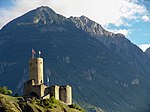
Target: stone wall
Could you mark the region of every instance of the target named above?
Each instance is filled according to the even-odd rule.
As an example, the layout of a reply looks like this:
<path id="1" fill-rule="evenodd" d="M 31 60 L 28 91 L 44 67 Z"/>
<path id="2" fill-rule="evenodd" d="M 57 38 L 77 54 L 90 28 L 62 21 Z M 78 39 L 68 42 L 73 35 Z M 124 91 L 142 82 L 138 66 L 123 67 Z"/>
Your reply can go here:
<path id="1" fill-rule="evenodd" d="M 59 94 L 60 100 L 68 104 L 69 105 L 73 104 L 72 103 L 72 90 L 71 86 L 67 85 L 68 86 L 61 86 L 59 90 Z"/>
<path id="2" fill-rule="evenodd" d="M 23 89 L 24 93 L 24 96 L 30 96 L 34 95 L 40 98 L 41 97 L 45 96 L 45 91 L 47 87 L 47 86 L 43 84 L 39 85 L 35 85 L 34 82 L 34 80 L 31 80 L 27 81 L 24 85 L 24 91 Z"/>
<path id="3" fill-rule="evenodd" d="M 35 81 L 34 80 L 31 80 L 27 81 L 24 85 L 23 92 L 24 96 L 29 96 L 29 95 L 32 91 L 33 86 L 35 85 Z"/>
<path id="4" fill-rule="evenodd" d="M 57 100 L 61 99 L 59 97 L 59 89 L 60 87 L 56 85 L 55 86 L 51 86 L 50 88 L 50 92 L 51 96 L 54 96 L 56 100 Z"/>
<path id="5" fill-rule="evenodd" d="M 67 85 L 68 86 L 56 86 L 58 85 L 47 87 L 48 86 L 44 85 L 43 72 L 43 58 L 32 58 L 31 60 L 30 58 L 29 73 L 30 73 L 29 77 L 29 81 L 27 81 L 24 85 L 24 96 L 43 98 L 51 98 L 49 97 L 54 96 L 56 100 L 60 100 L 64 102 L 69 105 L 73 104 L 72 103 L 72 90 L 71 86 Z"/>

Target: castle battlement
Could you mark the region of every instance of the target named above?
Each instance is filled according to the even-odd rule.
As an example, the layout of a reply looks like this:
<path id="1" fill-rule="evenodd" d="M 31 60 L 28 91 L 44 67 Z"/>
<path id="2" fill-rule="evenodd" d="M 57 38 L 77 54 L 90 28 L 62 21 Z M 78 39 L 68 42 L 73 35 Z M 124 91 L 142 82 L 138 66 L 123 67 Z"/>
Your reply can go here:
<path id="1" fill-rule="evenodd" d="M 44 98 L 51 98 L 49 97 L 54 96 L 56 100 L 60 100 L 68 104 L 69 105 L 73 104 L 72 103 L 72 87 L 68 85 L 64 86 L 57 86 L 59 85 L 49 86 L 49 87 L 45 85 L 44 84 L 44 80 L 43 76 L 44 78 L 43 69 L 43 58 L 34 58 L 34 55 L 29 61 L 29 80 L 24 84 L 24 88 L 23 93 L 25 97 L 34 97 L 46 99 Z"/>

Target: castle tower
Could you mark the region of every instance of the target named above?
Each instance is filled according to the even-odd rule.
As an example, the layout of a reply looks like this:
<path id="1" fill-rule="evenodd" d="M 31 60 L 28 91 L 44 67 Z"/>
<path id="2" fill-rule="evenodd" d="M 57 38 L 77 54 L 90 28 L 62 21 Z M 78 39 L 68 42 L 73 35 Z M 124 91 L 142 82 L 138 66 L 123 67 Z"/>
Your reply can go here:
<path id="1" fill-rule="evenodd" d="M 44 98 L 49 98 L 54 95 L 55 99 L 60 100 L 64 102 L 69 105 L 73 104 L 72 103 L 72 87 L 68 85 L 66 86 L 58 86 L 56 85 L 48 87 L 49 86 L 44 85 L 43 70 L 43 58 L 40 58 L 40 56 L 41 52 L 39 50 L 39 57 L 37 58 L 34 57 L 34 54 L 36 54 L 34 50 L 32 48 L 32 57 L 29 62 L 29 79 L 28 81 L 24 83 L 24 86 L 23 93 L 25 97 L 34 97 L 46 99 Z"/>
<path id="2" fill-rule="evenodd" d="M 29 67 L 29 80 L 34 80 L 35 81 L 35 85 L 39 85 L 43 83 L 44 83 L 43 74 L 43 58 L 32 58 L 31 60 L 30 58 Z"/>
<path id="3" fill-rule="evenodd" d="M 49 87 L 51 88 L 50 91 L 51 91 L 51 95 L 54 96 L 56 100 L 59 100 L 59 89 L 60 87 L 56 85 L 54 86 Z"/>
<path id="4" fill-rule="evenodd" d="M 68 104 L 69 105 L 73 104 L 72 103 L 72 90 L 71 86 L 67 85 L 68 86 L 61 86 L 59 90 L 60 94 L 60 100 Z"/>

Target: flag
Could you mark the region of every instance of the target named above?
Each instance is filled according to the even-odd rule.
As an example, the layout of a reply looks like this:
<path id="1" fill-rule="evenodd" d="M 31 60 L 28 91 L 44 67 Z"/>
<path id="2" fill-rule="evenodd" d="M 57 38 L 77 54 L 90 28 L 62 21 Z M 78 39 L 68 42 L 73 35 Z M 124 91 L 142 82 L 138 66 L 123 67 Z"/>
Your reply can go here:
<path id="1" fill-rule="evenodd" d="M 39 54 L 41 54 L 41 51 L 39 51 Z"/>
<path id="2" fill-rule="evenodd" d="M 36 53 L 32 47 L 32 54 L 36 54 Z"/>

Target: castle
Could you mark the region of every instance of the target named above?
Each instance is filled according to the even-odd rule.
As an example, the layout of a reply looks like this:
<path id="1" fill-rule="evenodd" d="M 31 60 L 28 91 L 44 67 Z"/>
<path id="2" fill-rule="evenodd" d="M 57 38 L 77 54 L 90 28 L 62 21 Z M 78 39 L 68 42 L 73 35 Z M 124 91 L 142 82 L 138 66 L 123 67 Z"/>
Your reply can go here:
<path id="1" fill-rule="evenodd" d="M 54 96 L 56 100 L 60 100 L 64 102 L 69 105 L 73 104 L 72 103 L 72 87 L 68 85 L 64 86 L 59 86 L 55 85 L 53 86 L 49 86 L 49 87 L 44 84 L 43 69 L 43 58 L 34 58 L 34 56 L 30 59 L 29 64 L 29 80 L 25 83 L 24 84 L 24 88 L 23 93 L 25 97 L 35 97 L 44 99 L 47 98 L 51 98 L 49 97 Z"/>

